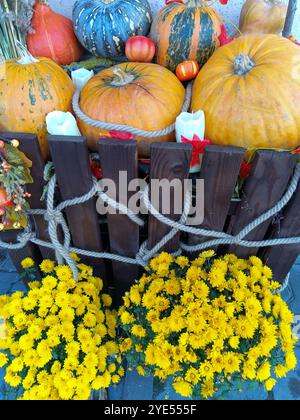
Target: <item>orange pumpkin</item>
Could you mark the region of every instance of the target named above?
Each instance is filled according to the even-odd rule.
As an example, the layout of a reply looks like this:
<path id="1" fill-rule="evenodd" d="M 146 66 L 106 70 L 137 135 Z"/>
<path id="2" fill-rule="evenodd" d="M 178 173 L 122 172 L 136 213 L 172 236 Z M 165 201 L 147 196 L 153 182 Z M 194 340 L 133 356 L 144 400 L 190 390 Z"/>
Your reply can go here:
<path id="1" fill-rule="evenodd" d="M 200 72 L 194 84 L 191 108 L 193 112 L 204 110 L 206 117 L 206 135 L 214 144 L 239 146 L 247 149 L 262 148 L 292 149 L 299 145 L 300 141 L 300 49 L 287 39 L 276 35 L 251 34 L 243 36 L 217 50 Z"/>
<path id="2" fill-rule="evenodd" d="M 280 34 L 283 29 L 287 12 L 287 5 L 280 0 L 246 0 L 243 6 L 240 17 L 240 29 L 242 33 L 267 33 Z"/>
<path id="3" fill-rule="evenodd" d="M 188 60 L 181 63 L 177 66 L 176 71 L 176 75 L 180 81 L 188 81 L 194 79 L 198 75 L 199 71 L 199 66 L 197 62 L 192 60 Z"/>
<path id="4" fill-rule="evenodd" d="M 156 64 L 146 63 L 123 63 L 118 66 L 103 70 L 88 82 L 81 92 L 80 101 L 80 107 L 89 117 L 101 121 L 128 125 L 148 131 L 153 131 L 163 129 L 172 124 L 180 113 L 183 105 L 185 94 L 184 88 L 176 76 L 166 69 Z M 79 127 L 83 135 L 87 137 L 90 148 L 95 150 L 99 137 L 110 136 L 107 131 L 96 129 L 79 120 Z M 156 141 L 173 141 L 175 136 L 173 134 L 159 138 L 146 139 L 137 137 L 139 144 L 139 152 L 141 156 L 149 156 L 149 143 Z"/>
<path id="5" fill-rule="evenodd" d="M 83 50 L 79 43 L 74 33 L 73 22 L 69 19 L 61 15 L 54 12 L 45 0 L 38 0 L 35 4 L 33 11 L 34 12 L 31 24 L 33 31 L 28 34 L 27 41 L 27 45 L 29 50 L 32 55 L 50 58 L 61 65 L 66 65 L 79 60 L 83 52 Z"/>
<path id="6" fill-rule="evenodd" d="M 73 94 L 75 89 L 72 81 L 64 70 L 51 60 L 46 58 L 35 59 L 29 53 L 24 51 L 21 60 L 10 60 L 0 64 L 0 131 L 6 131 L 32 133 L 37 133 L 43 155 L 46 159 L 49 155 L 49 150 L 47 141 L 46 116 L 49 112 L 56 110 L 66 112 L 72 109 L 71 103 Z"/>

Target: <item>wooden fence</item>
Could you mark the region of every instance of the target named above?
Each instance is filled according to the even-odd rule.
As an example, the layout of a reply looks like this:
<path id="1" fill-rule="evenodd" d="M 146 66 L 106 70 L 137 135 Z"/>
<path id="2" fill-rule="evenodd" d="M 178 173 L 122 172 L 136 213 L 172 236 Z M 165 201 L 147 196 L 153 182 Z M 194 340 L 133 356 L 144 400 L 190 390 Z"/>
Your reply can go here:
<path id="1" fill-rule="evenodd" d="M 203 228 L 235 234 L 255 218 L 273 206 L 285 192 L 297 161 L 297 156 L 290 153 L 265 150 L 257 150 L 251 174 L 245 183 L 240 201 L 231 201 L 245 152 L 242 148 L 209 146 L 206 150 L 199 178 L 204 179 L 205 185 L 205 214 Z M 142 242 L 147 238 L 151 248 L 171 229 L 151 216 L 147 217 L 146 228 L 140 228 L 125 215 L 120 214 L 101 217 L 97 214 L 95 198 L 88 202 L 66 210 L 66 217 L 72 236 L 72 242 L 75 247 L 96 251 L 107 251 L 134 258 Z M 89 191 L 93 184 L 89 153 L 85 138 L 49 136 L 49 142 L 58 182 L 58 200 L 65 200 L 83 195 Z M 152 179 L 185 180 L 189 175 L 189 165 L 192 151 L 190 145 L 173 143 L 154 143 L 151 147 L 151 163 L 148 176 Z M 137 157 L 137 146 L 135 141 L 120 141 L 104 139 L 99 142 L 98 149 L 104 177 L 112 179 L 118 186 L 119 178 L 119 171 L 127 171 L 128 176 L 127 183 L 141 175 Z M 244 248 L 237 246 L 219 247 L 218 252 L 232 252 L 242 257 L 258 255 L 273 269 L 274 277 L 280 281 L 284 281 L 300 252 L 300 245 L 288 245 L 262 249 Z M 252 232 L 246 239 L 253 240 L 300 235 L 300 187 L 292 200 L 282 213 L 273 220 L 269 220 Z M 103 277 L 107 288 L 116 293 L 117 302 L 141 272 L 139 267 L 122 263 L 83 258 L 85 262 L 93 266 L 97 274 Z M 30 134 L 10 133 L 2 133 L 1 136 L 8 139 L 16 138 L 20 140 L 20 149 L 33 161 L 32 174 L 34 182 L 27 190 L 32 194 L 30 205 L 32 209 L 45 208 L 45 204 L 41 200 L 44 184 L 43 176 L 44 164 L 36 137 Z M 46 257 L 53 257 L 53 252 L 48 249 L 30 244 L 20 251 L 10 253 L 16 267 L 20 270 L 20 261 L 27 256 L 32 256 L 38 261 Z M 39 239 L 49 240 L 46 223 L 41 216 L 34 216 L 34 228 Z M 184 241 L 190 244 L 202 243 L 209 238 L 184 234 Z M 180 233 L 164 248 L 169 252 L 177 251 L 180 239 Z M 17 231 L 1 232 L 1 239 L 12 242 L 16 241 Z M 171 208 L 171 218 L 179 221 L 180 215 L 174 215 L 174 208 Z"/>

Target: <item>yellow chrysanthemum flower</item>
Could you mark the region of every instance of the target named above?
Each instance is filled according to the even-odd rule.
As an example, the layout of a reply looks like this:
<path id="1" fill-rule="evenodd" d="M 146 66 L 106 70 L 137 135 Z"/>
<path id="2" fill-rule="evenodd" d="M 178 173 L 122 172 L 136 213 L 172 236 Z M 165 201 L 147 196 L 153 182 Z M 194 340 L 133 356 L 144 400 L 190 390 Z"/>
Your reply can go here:
<path id="1" fill-rule="evenodd" d="M 52 273 L 54 270 L 55 266 L 55 262 L 51 260 L 47 259 L 40 264 L 40 268 L 43 273 L 48 274 Z"/>
<path id="2" fill-rule="evenodd" d="M 277 378 L 282 378 L 286 376 L 288 372 L 288 369 L 284 366 L 280 364 L 281 365 L 277 365 L 274 370 L 275 374 Z"/>
<path id="3" fill-rule="evenodd" d="M 25 269 L 32 268 L 35 264 L 32 258 L 25 258 L 21 263 L 22 268 Z"/>
<path id="4" fill-rule="evenodd" d="M 69 256 L 76 262 L 80 262 L 81 259 L 80 258 L 77 254 L 73 253 L 70 253 Z"/>
<path id="5" fill-rule="evenodd" d="M 44 287 L 51 290 L 56 288 L 57 284 L 57 281 L 55 277 L 53 276 L 49 276 L 49 275 L 45 277 L 44 277 L 42 282 Z"/>
<path id="6" fill-rule="evenodd" d="M 120 346 L 120 350 L 123 354 L 124 353 L 131 349 L 132 345 L 132 340 L 129 338 L 121 340 L 119 346 Z"/>
<path id="7" fill-rule="evenodd" d="M 201 377 L 208 379 L 213 379 L 215 370 L 212 364 L 208 361 L 201 363 L 199 367 L 199 373 Z"/>
<path id="8" fill-rule="evenodd" d="M 165 282 L 165 288 L 166 292 L 170 295 L 178 295 L 181 291 L 181 285 L 179 280 L 175 278 L 174 278 Z"/>
<path id="9" fill-rule="evenodd" d="M 201 388 L 201 394 L 203 398 L 207 399 L 214 396 L 215 391 L 214 388 L 214 381 L 212 380 L 205 380 L 202 385 Z"/>
<path id="10" fill-rule="evenodd" d="M 138 374 L 141 376 L 145 376 L 145 370 L 142 366 L 138 366 L 137 369 Z"/>
<path id="11" fill-rule="evenodd" d="M 135 322 L 135 318 L 134 315 L 129 313 L 130 312 L 124 311 L 126 312 L 123 312 L 120 318 L 122 323 L 125 325 L 131 324 Z"/>
<path id="12" fill-rule="evenodd" d="M 271 375 L 271 366 L 269 362 L 265 362 L 258 368 L 257 373 L 257 379 L 258 381 L 263 382 L 269 379 Z"/>
<path id="13" fill-rule="evenodd" d="M 297 364 L 297 359 L 295 353 L 293 351 L 286 353 L 285 362 L 286 366 L 288 370 L 294 370 L 296 368 Z"/>
<path id="14" fill-rule="evenodd" d="M 275 379 L 269 378 L 271 379 L 268 379 L 265 383 L 265 387 L 268 392 L 272 391 L 275 386 L 277 382 Z"/>
<path id="15" fill-rule="evenodd" d="M 72 272 L 69 266 L 59 266 L 55 268 L 56 274 L 59 280 L 64 281 L 72 278 Z"/>
<path id="16" fill-rule="evenodd" d="M 240 342 L 240 338 L 238 336 L 234 336 L 229 339 L 229 344 L 231 348 L 235 349 L 235 350 L 239 348 Z"/>
<path id="17" fill-rule="evenodd" d="M 141 297 L 138 286 L 134 285 L 136 286 L 132 286 L 130 290 L 130 294 L 129 294 L 131 302 L 137 305 L 139 305 L 141 302 Z"/>
<path id="18" fill-rule="evenodd" d="M 197 369 L 191 367 L 187 372 L 185 376 L 185 380 L 190 383 L 195 385 L 196 384 L 198 383 L 200 379 L 200 375 Z"/>
<path id="19" fill-rule="evenodd" d="M 146 336 L 146 330 L 140 325 L 134 325 L 131 329 L 132 334 L 137 337 L 141 337 L 142 338 Z"/>
<path id="20" fill-rule="evenodd" d="M 189 397 L 192 395 L 192 391 L 193 389 L 191 384 L 182 379 L 180 380 L 175 380 L 177 381 L 173 383 L 173 387 L 176 392 L 180 395 L 184 397 Z"/>
<path id="21" fill-rule="evenodd" d="M 189 260 L 188 258 L 183 256 L 180 256 L 176 258 L 175 262 L 179 267 L 183 269 L 184 268 L 188 266 L 189 264 Z"/>
<path id="22" fill-rule="evenodd" d="M 152 292 L 149 292 L 145 293 L 142 300 L 142 304 L 145 308 L 150 309 L 154 307 L 156 300 L 156 295 Z"/>
<path id="23" fill-rule="evenodd" d="M 8 362 L 8 358 L 7 355 L 1 352 L 0 353 L 0 368 L 4 367 Z"/>
<path id="24" fill-rule="evenodd" d="M 112 304 L 112 300 L 111 296 L 107 295 L 108 294 L 103 294 L 102 297 L 102 301 L 104 306 L 106 307 L 110 307 Z"/>
<path id="25" fill-rule="evenodd" d="M 237 353 L 231 352 L 229 352 L 224 354 L 223 359 L 224 370 L 226 374 L 233 374 L 234 372 L 238 372 L 240 371 L 241 357 Z"/>

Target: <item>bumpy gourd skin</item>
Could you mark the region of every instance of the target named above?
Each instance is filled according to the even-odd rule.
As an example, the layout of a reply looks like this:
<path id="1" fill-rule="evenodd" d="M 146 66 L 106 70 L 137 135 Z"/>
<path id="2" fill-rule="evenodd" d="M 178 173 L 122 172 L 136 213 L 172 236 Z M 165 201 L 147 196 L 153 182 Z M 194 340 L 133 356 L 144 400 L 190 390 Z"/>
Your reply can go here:
<path id="1" fill-rule="evenodd" d="M 138 35 L 148 35 L 152 19 L 150 6 L 147 0 L 77 0 L 73 9 L 73 20 L 76 34 L 82 45 L 94 55 L 107 58 L 126 60 L 125 53 L 125 48 L 126 42 L 130 37 Z"/>
<path id="2" fill-rule="evenodd" d="M 166 6 L 158 13 L 153 22 L 150 35 L 157 45 L 157 52 L 156 57 L 157 63 L 168 68 L 172 71 L 176 70 L 177 65 L 186 60 L 194 60 L 198 62 L 201 68 L 205 64 L 216 48 L 220 46 L 219 37 L 221 33 L 222 19 L 212 8 L 203 6 L 200 1 L 190 1 L 186 4 L 183 4 L 174 2 Z"/>
<path id="3" fill-rule="evenodd" d="M 288 40 L 276 35 L 246 35 L 217 50 L 200 72 L 194 84 L 191 111 L 204 110 L 206 118 L 206 138 L 210 139 L 214 144 L 239 146 L 247 149 L 262 148 L 293 149 L 300 144 L 300 48 Z"/>
<path id="4" fill-rule="evenodd" d="M 287 5 L 280 0 L 247 0 L 243 6 L 240 17 L 240 29 L 243 34 L 250 33 L 261 33 L 280 34 L 282 31 L 284 26 L 287 10 Z"/>
<path id="5" fill-rule="evenodd" d="M 66 112 L 72 110 L 72 97 L 75 89 L 72 81 L 64 70 L 50 59 L 44 58 L 40 58 L 35 62 L 28 56 L 28 64 L 21 64 L 14 60 L 6 61 L 0 65 L 0 131 L 23 132 L 37 134 L 43 156 L 49 158 L 49 149 L 47 139 L 46 118 L 47 114 L 55 110 Z"/>

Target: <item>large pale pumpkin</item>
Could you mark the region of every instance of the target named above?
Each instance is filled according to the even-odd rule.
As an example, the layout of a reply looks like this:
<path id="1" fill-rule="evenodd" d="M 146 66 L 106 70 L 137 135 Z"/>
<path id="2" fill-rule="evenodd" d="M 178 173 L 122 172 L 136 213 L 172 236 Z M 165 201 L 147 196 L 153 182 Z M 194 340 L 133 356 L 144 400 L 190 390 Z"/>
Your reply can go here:
<path id="1" fill-rule="evenodd" d="M 88 82 L 81 92 L 80 101 L 81 108 L 89 117 L 101 121 L 127 125 L 149 131 L 161 130 L 172 124 L 180 113 L 183 105 L 185 93 L 184 88 L 175 75 L 165 68 L 156 64 L 142 63 L 123 63 L 118 66 L 102 71 Z M 95 149 L 99 138 L 105 136 L 112 136 L 107 131 L 96 129 L 79 120 L 79 127 L 83 135 L 87 137 L 89 145 L 92 149 Z M 149 156 L 149 143 L 156 141 L 173 141 L 175 136 L 173 132 L 170 136 L 147 139 L 138 137 L 140 156 Z"/>
<path id="2" fill-rule="evenodd" d="M 246 0 L 243 6 L 240 17 L 240 29 L 243 34 L 250 33 L 263 33 L 280 34 L 283 29 L 287 12 L 287 5 L 280 0 Z"/>
<path id="3" fill-rule="evenodd" d="M 210 139 L 214 144 L 240 146 L 247 149 L 258 148 L 269 148 L 292 149 L 300 144 L 300 49 L 288 40 L 276 35 L 264 35 L 246 35 L 217 50 L 200 72 L 195 82 L 191 107 L 192 111 L 204 110 L 206 117 L 206 138 Z"/>
<path id="4" fill-rule="evenodd" d="M 46 58 L 33 58 L 28 52 L 23 52 L 23 57 L 19 60 L 12 60 L 4 62 L 0 66 L 0 131 L 6 131 L 32 133 L 37 134 L 41 148 L 44 157 L 47 158 L 49 154 L 49 149 L 47 141 L 46 116 L 49 112 L 56 110 L 66 112 L 72 109 L 71 103 L 73 94 L 75 89 L 72 81 L 62 68 L 51 60 Z"/>
<path id="5" fill-rule="evenodd" d="M 193 60 L 198 62 L 200 66 L 204 65 L 215 50 L 220 44 L 218 37 L 221 35 L 222 18 L 212 8 L 203 6 L 203 2 L 196 0 L 189 0 L 186 4 L 174 2 L 167 5 L 158 13 L 153 22 L 151 30 L 151 38 L 157 43 L 157 53 L 156 57 L 157 63 L 168 68 L 174 72 L 178 64 L 187 60 Z"/>

